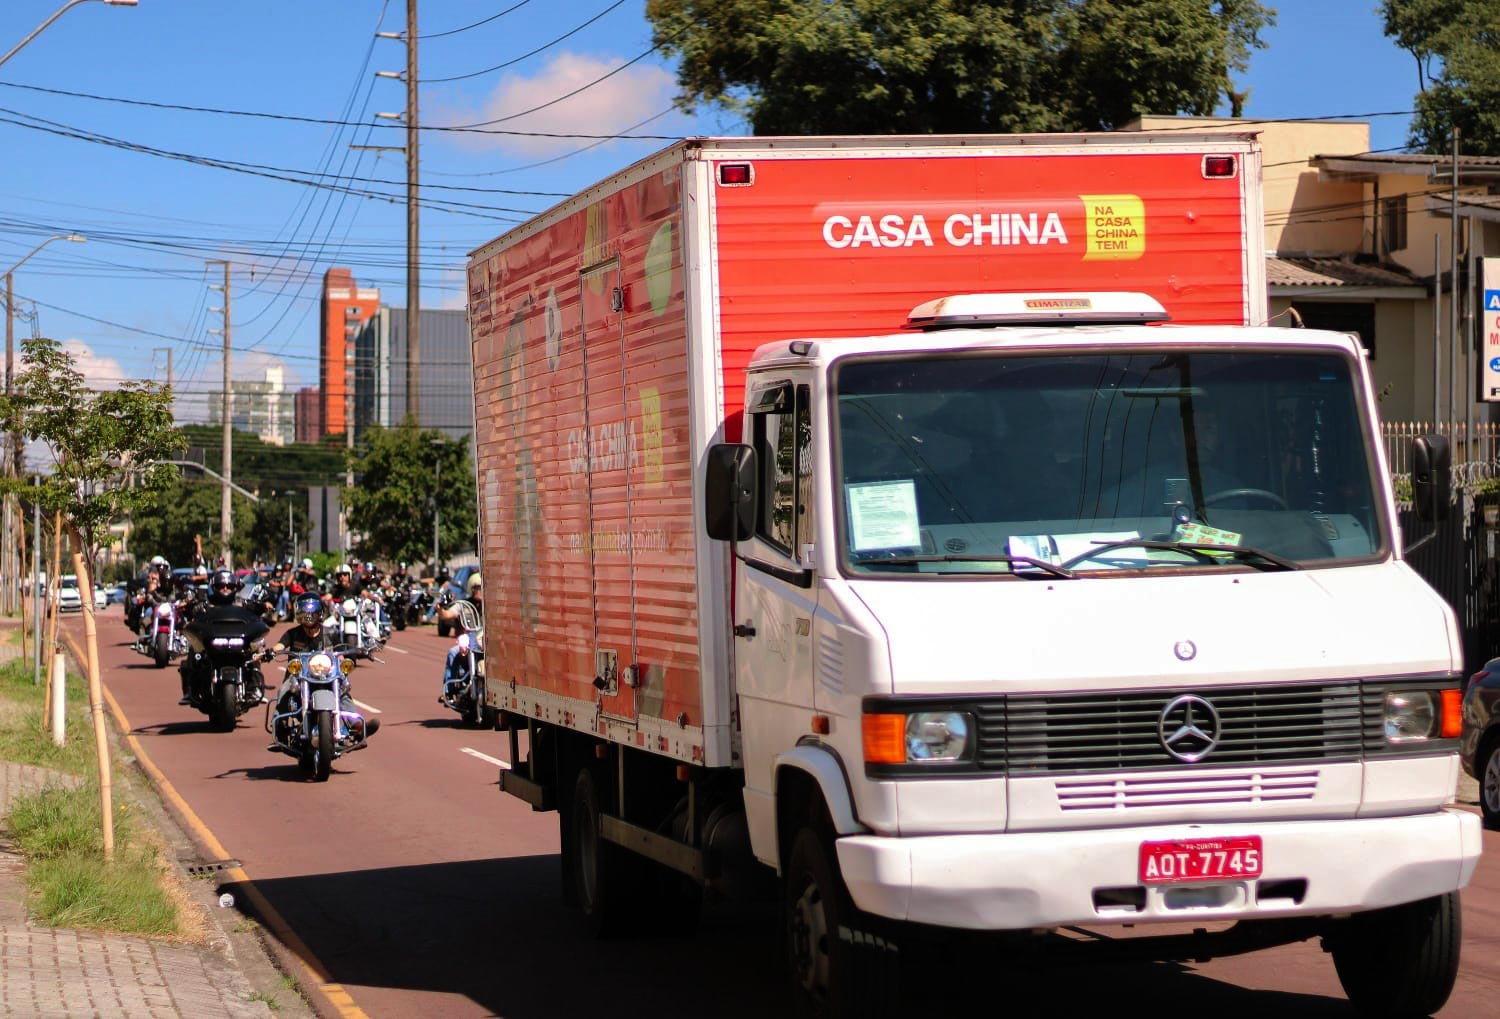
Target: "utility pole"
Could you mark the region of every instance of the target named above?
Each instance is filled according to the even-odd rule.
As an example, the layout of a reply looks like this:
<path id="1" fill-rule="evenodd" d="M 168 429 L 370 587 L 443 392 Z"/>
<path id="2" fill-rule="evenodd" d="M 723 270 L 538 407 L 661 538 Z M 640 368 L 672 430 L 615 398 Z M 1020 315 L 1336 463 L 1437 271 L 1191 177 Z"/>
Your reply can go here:
<path id="1" fill-rule="evenodd" d="M 406 34 L 407 56 L 406 158 L 407 162 L 407 307 L 406 311 L 407 341 L 407 413 L 415 423 L 420 423 L 420 395 L 418 383 L 420 372 L 420 295 L 418 181 L 418 115 L 417 0 L 407 0 L 407 21 Z"/>
<path id="2" fill-rule="evenodd" d="M 225 567 L 232 569 L 230 544 L 233 534 L 232 511 L 232 430 L 231 351 L 231 286 L 230 281 L 231 265 L 228 260 L 206 260 L 209 265 L 223 265 L 223 285 L 210 285 L 210 289 L 223 290 L 223 330 L 209 330 L 210 333 L 220 333 L 223 338 L 223 383 L 222 406 L 223 419 L 222 444 L 221 524 L 220 529 L 222 562 Z"/>
<path id="3" fill-rule="evenodd" d="M 403 79 L 407 88 L 405 114 L 377 113 L 375 117 L 391 120 L 403 120 L 406 126 L 407 208 L 407 304 L 405 316 L 407 341 L 406 362 L 406 413 L 420 424 L 420 395 L 418 386 L 421 348 L 420 331 L 419 194 L 417 0 L 406 0 L 406 29 L 404 33 L 379 32 L 376 37 L 405 40 L 407 62 L 404 73 L 381 71 L 376 77 Z M 394 147 L 367 147 L 389 149 Z"/>

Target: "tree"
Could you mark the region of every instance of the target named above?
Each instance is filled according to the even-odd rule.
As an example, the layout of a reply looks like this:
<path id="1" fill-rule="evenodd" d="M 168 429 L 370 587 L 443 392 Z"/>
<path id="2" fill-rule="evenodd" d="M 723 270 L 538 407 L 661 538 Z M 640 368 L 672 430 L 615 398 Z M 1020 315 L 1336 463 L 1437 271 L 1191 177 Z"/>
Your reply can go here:
<path id="1" fill-rule="evenodd" d="M 1410 146 L 1426 153 L 1445 154 L 1452 150 L 1452 128 L 1459 128 L 1461 152 L 1470 155 L 1500 155 L 1500 58 L 1500 0 L 1383 0 L 1381 7 L 1386 35 L 1395 39 L 1397 45 L 1411 53 L 1416 61 L 1418 92 L 1409 138 Z"/>
<path id="2" fill-rule="evenodd" d="M 757 135 L 1028 132 L 1114 129 L 1142 114 L 1212 114 L 1224 100 L 1238 116 L 1248 92 L 1234 89 L 1230 73 L 1245 71 L 1262 29 L 1274 23 L 1274 12 L 1256 0 L 1022 0 L 1004 4 L 984 0 L 746 0 L 647 0 L 654 41 L 665 52 L 680 56 L 678 105 L 687 110 L 706 102 L 745 115 Z"/>
<path id="3" fill-rule="evenodd" d="M 363 535 L 358 555 L 390 561 L 422 562 L 431 556 L 435 508 L 439 512 L 440 556 L 473 548 L 477 532 L 477 507 L 474 471 L 467 438 L 453 441 L 436 429 L 418 429 L 409 417 L 393 429 L 371 426 L 351 460 L 352 468 L 360 476 L 360 484 L 341 490 L 351 530 Z"/>
<path id="4" fill-rule="evenodd" d="M 176 566 L 191 566 L 197 553 L 197 539 L 201 538 L 204 549 L 217 550 L 217 542 L 209 540 L 211 535 L 217 535 L 221 520 L 221 484 L 217 481 L 180 478 L 140 505 L 133 515 L 131 546 L 149 555 L 161 554 Z M 259 506 L 235 492 L 231 500 L 231 511 L 235 525 L 230 552 L 235 563 L 250 563 L 258 550 L 254 523 L 259 517 Z M 283 505 L 281 521 L 284 529 L 285 513 Z"/>
<path id="5" fill-rule="evenodd" d="M 93 568 L 101 549 L 113 539 L 108 528 L 174 480 L 177 469 L 155 461 L 173 458 L 183 445 L 173 419 L 171 388 L 146 381 L 126 381 L 116 390 L 91 391 L 71 358 L 54 339 L 38 338 L 23 342 L 22 367 L 14 378 L 12 395 L 2 401 L 5 420 L 19 421 L 24 437 L 47 444 L 56 465 L 30 493 L 45 507 L 60 512 L 74 549 L 74 566 L 81 590 L 87 655 L 87 668 L 98 761 L 105 859 L 113 856 L 112 788 L 93 602 Z"/>

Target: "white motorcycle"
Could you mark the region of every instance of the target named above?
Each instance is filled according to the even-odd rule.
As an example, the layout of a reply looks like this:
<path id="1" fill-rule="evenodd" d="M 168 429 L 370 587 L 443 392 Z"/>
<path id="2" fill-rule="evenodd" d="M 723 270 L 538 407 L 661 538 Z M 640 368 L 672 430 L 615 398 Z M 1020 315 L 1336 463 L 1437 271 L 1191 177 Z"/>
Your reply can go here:
<path id="1" fill-rule="evenodd" d="M 322 625 L 335 635 L 335 642 L 347 649 L 346 654 L 356 658 L 367 658 L 383 664 L 374 654 L 384 646 L 379 619 L 378 604 L 367 596 L 350 596 L 336 603 Z"/>

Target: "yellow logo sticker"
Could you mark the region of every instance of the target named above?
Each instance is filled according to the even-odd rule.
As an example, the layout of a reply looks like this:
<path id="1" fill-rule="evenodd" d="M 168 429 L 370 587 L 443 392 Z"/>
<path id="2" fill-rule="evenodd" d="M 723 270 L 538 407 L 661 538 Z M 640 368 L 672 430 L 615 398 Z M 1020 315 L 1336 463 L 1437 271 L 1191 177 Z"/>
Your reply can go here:
<path id="1" fill-rule="evenodd" d="M 662 482 L 663 470 L 661 404 L 658 390 L 652 386 L 640 390 L 641 420 L 642 424 L 641 461 L 645 483 L 654 485 Z"/>
<path id="2" fill-rule="evenodd" d="M 1138 196 L 1126 194 L 1108 195 L 1080 195 L 1085 206 L 1086 244 L 1084 260 L 1135 260 L 1143 256 L 1146 249 L 1146 234 L 1144 204 Z"/>

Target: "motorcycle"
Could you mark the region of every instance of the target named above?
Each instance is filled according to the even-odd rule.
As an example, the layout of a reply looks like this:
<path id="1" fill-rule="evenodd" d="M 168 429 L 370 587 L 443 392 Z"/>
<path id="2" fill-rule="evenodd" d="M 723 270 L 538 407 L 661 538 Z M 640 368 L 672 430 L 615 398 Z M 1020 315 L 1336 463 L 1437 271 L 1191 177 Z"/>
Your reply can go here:
<path id="1" fill-rule="evenodd" d="M 274 739 L 266 749 L 296 758 L 301 769 L 316 781 L 326 781 L 330 775 L 332 762 L 339 757 L 367 747 L 367 722 L 360 712 L 342 710 L 341 704 L 348 687 L 348 676 L 355 666 L 355 659 L 342 649 L 301 652 L 285 652 L 287 674 L 294 679 L 294 687 L 283 703 L 268 704 L 265 727 Z"/>
<path id="2" fill-rule="evenodd" d="M 267 627 L 263 622 L 246 619 L 215 619 L 204 615 L 188 624 L 186 630 L 202 645 L 203 651 L 195 651 L 186 666 L 189 670 L 187 692 L 190 705 L 208 715 L 213 726 L 222 731 L 233 731 L 238 717 L 263 701 L 263 684 L 258 661 Z"/>
<path id="3" fill-rule="evenodd" d="M 347 649 L 346 653 L 354 657 L 367 657 L 379 662 L 374 653 L 383 647 L 377 602 L 367 596 L 351 596 L 335 602 L 332 610 L 324 622 L 324 627 L 333 632 L 335 642 Z"/>
<path id="4" fill-rule="evenodd" d="M 477 612 L 471 602 L 458 602 L 457 610 L 464 630 L 456 639 L 457 653 L 453 655 L 451 668 L 445 665 L 443 694 L 440 700 L 443 705 L 459 713 L 465 722 L 487 729 L 493 727 L 498 714 L 486 702 L 486 689 L 483 662 L 484 657 L 483 634 Z"/>
<path id="5" fill-rule="evenodd" d="M 396 630 L 403 630 L 409 625 L 418 625 L 422 620 L 422 601 L 423 591 L 408 578 L 395 585 L 391 592 L 387 605 L 390 620 Z"/>
<path id="6" fill-rule="evenodd" d="M 138 652 L 152 658 L 157 668 L 164 668 L 174 658 L 180 657 L 188 652 L 187 640 L 179 628 L 180 606 L 175 602 L 168 600 L 144 606 L 142 611 L 143 629 L 133 647 Z"/>

